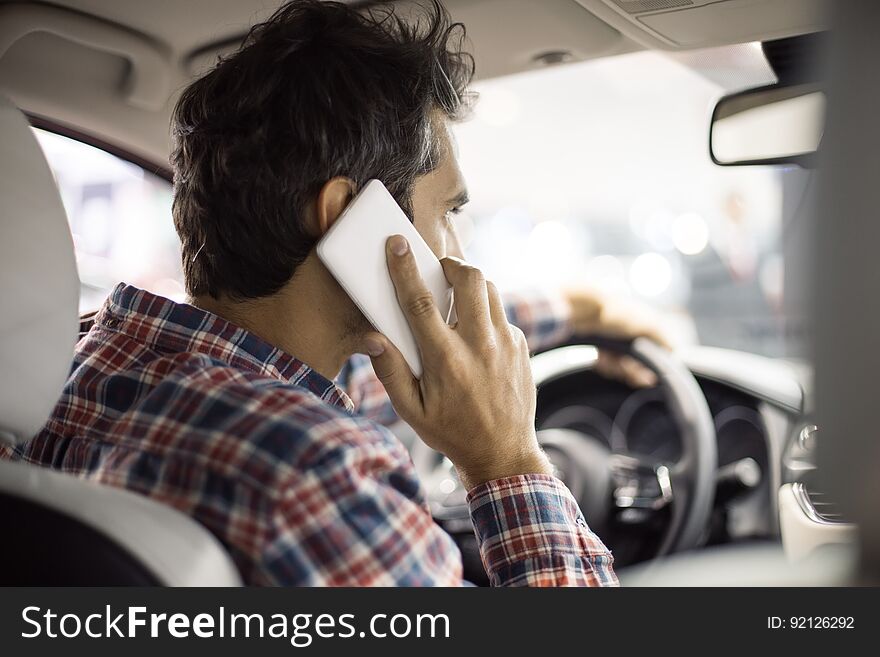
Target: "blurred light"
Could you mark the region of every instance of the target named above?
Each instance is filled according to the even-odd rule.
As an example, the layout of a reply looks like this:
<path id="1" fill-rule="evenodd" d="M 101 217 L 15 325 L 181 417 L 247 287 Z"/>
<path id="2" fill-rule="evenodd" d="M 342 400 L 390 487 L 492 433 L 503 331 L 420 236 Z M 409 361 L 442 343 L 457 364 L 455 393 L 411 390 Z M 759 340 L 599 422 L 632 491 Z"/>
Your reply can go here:
<path id="1" fill-rule="evenodd" d="M 66 137 L 38 129 L 32 129 L 60 185 L 74 185 L 80 187 L 91 184 L 102 184 L 143 180 L 143 170 L 137 166 L 97 148 L 86 146 L 79 142 Z"/>
<path id="2" fill-rule="evenodd" d="M 645 225 L 645 238 L 653 248 L 659 251 L 667 251 L 672 249 L 674 245 L 671 236 L 674 217 L 672 213 L 664 209 L 659 209 L 651 214 Z"/>
<path id="3" fill-rule="evenodd" d="M 110 245 L 113 234 L 113 227 L 112 216 L 113 208 L 110 199 L 103 197 L 93 197 L 84 202 L 80 208 L 78 234 L 80 238 L 77 244 L 88 253 L 99 255 L 104 253 Z"/>
<path id="4" fill-rule="evenodd" d="M 646 225 L 652 213 L 656 207 L 654 203 L 646 200 L 635 202 L 629 209 L 629 221 L 630 227 L 633 233 L 641 238 L 645 238 L 646 234 Z"/>
<path id="5" fill-rule="evenodd" d="M 567 226 L 557 221 L 546 221 L 538 223 L 534 228 L 529 236 L 529 245 L 532 250 L 554 256 L 562 252 L 570 250 L 572 236 L 570 231 Z"/>
<path id="6" fill-rule="evenodd" d="M 535 225 L 528 238 L 527 245 L 527 262 L 517 264 L 521 268 L 529 271 L 534 282 L 542 284 L 561 282 L 577 262 L 576 252 L 573 235 L 567 226 L 557 221 L 545 221 Z"/>
<path id="7" fill-rule="evenodd" d="M 572 212 L 571 205 L 563 193 L 564 189 L 551 181 L 546 184 L 536 184 L 529 194 L 527 205 L 528 212 L 536 221 L 558 221 L 568 219 Z"/>
<path id="8" fill-rule="evenodd" d="M 622 296 L 629 296 L 631 291 L 627 279 L 626 269 L 620 258 L 612 255 L 601 255 L 590 259 L 585 271 L 585 276 L 590 285 L 594 285 L 606 292 Z"/>
<path id="9" fill-rule="evenodd" d="M 520 101 L 516 94 L 507 89 L 499 87 L 489 87 L 481 90 L 479 98 L 474 109 L 476 117 L 489 125 L 496 127 L 506 127 L 516 123 L 520 115 Z"/>
<path id="10" fill-rule="evenodd" d="M 516 206 L 503 206 L 490 218 L 491 232 L 491 236 L 493 240 L 503 236 L 507 236 L 524 237 L 528 235 L 533 226 L 532 222 L 527 211 L 523 208 Z"/>
<path id="11" fill-rule="evenodd" d="M 440 492 L 444 494 L 449 494 L 453 492 L 456 488 L 456 483 L 453 479 L 449 478 L 444 478 L 440 483 L 438 487 Z"/>
<path id="12" fill-rule="evenodd" d="M 657 297 L 667 290 L 671 282 L 672 276 L 672 269 L 670 263 L 663 255 L 650 251 L 635 258 L 630 267 L 630 282 L 634 290 L 639 294 L 646 297 Z"/>
<path id="13" fill-rule="evenodd" d="M 591 259 L 588 265 L 588 270 L 593 277 L 604 279 L 626 279 L 626 271 L 624 265 L 618 257 L 611 255 L 600 255 Z"/>
<path id="14" fill-rule="evenodd" d="M 696 255 L 702 252 L 708 244 L 709 238 L 709 231 L 706 222 L 699 214 L 691 212 L 680 215 L 674 221 L 672 227 L 672 239 L 675 246 L 683 255 Z"/>

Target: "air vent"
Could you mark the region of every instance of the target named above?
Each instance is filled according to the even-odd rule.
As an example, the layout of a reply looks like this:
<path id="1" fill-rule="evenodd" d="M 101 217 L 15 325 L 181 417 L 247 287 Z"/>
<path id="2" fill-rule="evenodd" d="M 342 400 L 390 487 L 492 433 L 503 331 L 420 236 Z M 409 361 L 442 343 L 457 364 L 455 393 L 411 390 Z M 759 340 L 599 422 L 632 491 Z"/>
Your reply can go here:
<path id="1" fill-rule="evenodd" d="M 793 491 L 798 502 L 806 514 L 817 522 L 834 523 L 845 523 L 850 522 L 837 503 L 825 493 L 816 490 L 814 486 L 808 486 L 803 483 L 796 483 L 793 487 Z"/>
<path id="2" fill-rule="evenodd" d="M 691 6 L 694 4 L 692 0 L 612 0 L 616 5 L 625 11 L 630 14 L 637 14 L 654 11 Z"/>

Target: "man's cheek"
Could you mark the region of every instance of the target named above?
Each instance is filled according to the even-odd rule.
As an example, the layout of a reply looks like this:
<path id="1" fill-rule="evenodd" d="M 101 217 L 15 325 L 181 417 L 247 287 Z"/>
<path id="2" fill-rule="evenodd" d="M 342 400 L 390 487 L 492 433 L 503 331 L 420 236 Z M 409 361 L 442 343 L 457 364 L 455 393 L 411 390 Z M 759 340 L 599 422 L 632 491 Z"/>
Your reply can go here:
<path id="1" fill-rule="evenodd" d="M 418 225 L 415 226 L 433 253 L 440 259 L 449 255 L 447 251 L 447 246 L 445 237 L 441 231 L 435 229 L 433 230 L 427 231 L 420 229 Z"/>
<path id="2" fill-rule="evenodd" d="M 459 258 L 463 260 L 464 258 L 464 253 L 454 223 L 450 223 L 450 229 L 448 230 L 446 242 L 446 251 L 445 255 Z"/>

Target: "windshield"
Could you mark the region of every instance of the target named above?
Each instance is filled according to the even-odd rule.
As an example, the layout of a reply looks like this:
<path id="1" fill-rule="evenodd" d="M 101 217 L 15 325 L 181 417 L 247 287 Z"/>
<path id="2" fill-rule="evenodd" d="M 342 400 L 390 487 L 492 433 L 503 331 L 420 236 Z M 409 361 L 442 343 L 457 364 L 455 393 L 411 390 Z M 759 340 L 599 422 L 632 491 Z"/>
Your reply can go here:
<path id="1" fill-rule="evenodd" d="M 712 164 L 708 152 L 708 124 L 714 103 L 725 93 L 774 81 L 759 48 L 748 45 L 673 55 L 644 52 L 548 69 L 476 84 L 480 97 L 473 118 L 455 127 L 462 165 L 472 200 L 458 220 L 468 256 L 503 289 L 589 285 L 657 306 L 679 341 L 735 348 L 771 356 L 802 355 L 802 342 L 792 320 L 786 281 L 794 258 L 785 259 L 782 244 L 790 243 L 808 179 L 802 170 L 791 167 L 722 167 Z M 59 183 L 74 235 L 82 285 L 81 310 L 96 309 L 116 282 L 123 280 L 177 300 L 184 299 L 178 242 L 170 216 L 171 184 L 136 165 L 72 139 L 35 130 Z M 783 239 L 783 215 L 793 217 Z"/>
<path id="2" fill-rule="evenodd" d="M 480 97 L 472 119 L 456 127 L 460 156 L 472 199 L 460 226 L 468 257 L 503 289 L 588 284 L 662 308 L 680 342 L 730 347 L 772 356 L 799 354 L 796 338 L 786 336 L 782 226 L 786 195 L 803 193 L 786 179 L 805 176 L 801 170 L 781 166 L 721 167 L 710 162 L 707 127 L 717 98 L 736 89 L 770 83 L 774 79 L 756 44 L 678 55 L 643 52 L 512 76 L 475 85 Z"/>

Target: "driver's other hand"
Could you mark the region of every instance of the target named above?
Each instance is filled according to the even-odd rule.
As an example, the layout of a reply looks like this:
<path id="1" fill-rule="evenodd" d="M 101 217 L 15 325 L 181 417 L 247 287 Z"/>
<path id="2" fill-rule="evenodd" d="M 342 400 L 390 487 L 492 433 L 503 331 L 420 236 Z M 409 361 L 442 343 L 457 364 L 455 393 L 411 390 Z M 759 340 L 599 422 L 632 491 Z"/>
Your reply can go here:
<path id="1" fill-rule="evenodd" d="M 569 287 L 562 292 L 570 304 L 573 330 L 575 335 L 584 336 L 596 335 L 613 338 L 630 339 L 646 337 L 667 348 L 671 348 L 671 341 L 664 331 L 656 314 L 644 305 L 613 298 L 592 289 L 584 287 Z M 634 387 L 650 387 L 656 385 L 657 379 L 655 374 L 632 357 L 601 349 L 596 369 L 604 376 L 624 381 Z"/>
<path id="2" fill-rule="evenodd" d="M 383 384 L 398 415 L 413 427 L 426 444 L 449 457 L 454 464 L 466 489 L 491 480 L 522 474 L 552 474 L 551 466 L 538 444 L 535 431 L 536 392 L 531 373 L 528 348 L 523 333 L 507 322 L 501 299 L 494 285 L 486 281 L 480 271 L 452 257 L 441 261 L 447 279 L 453 287 L 458 322 L 453 328 L 446 324 L 424 283 L 405 239 L 400 235 L 389 238 L 386 250 L 389 271 L 397 292 L 398 300 L 412 330 L 421 355 L 423 370 L 421 380 L 414 378 L 401 353 L 380 333 L 365 335 L 364 351 L 370 354 L 375 372 Z"/>

